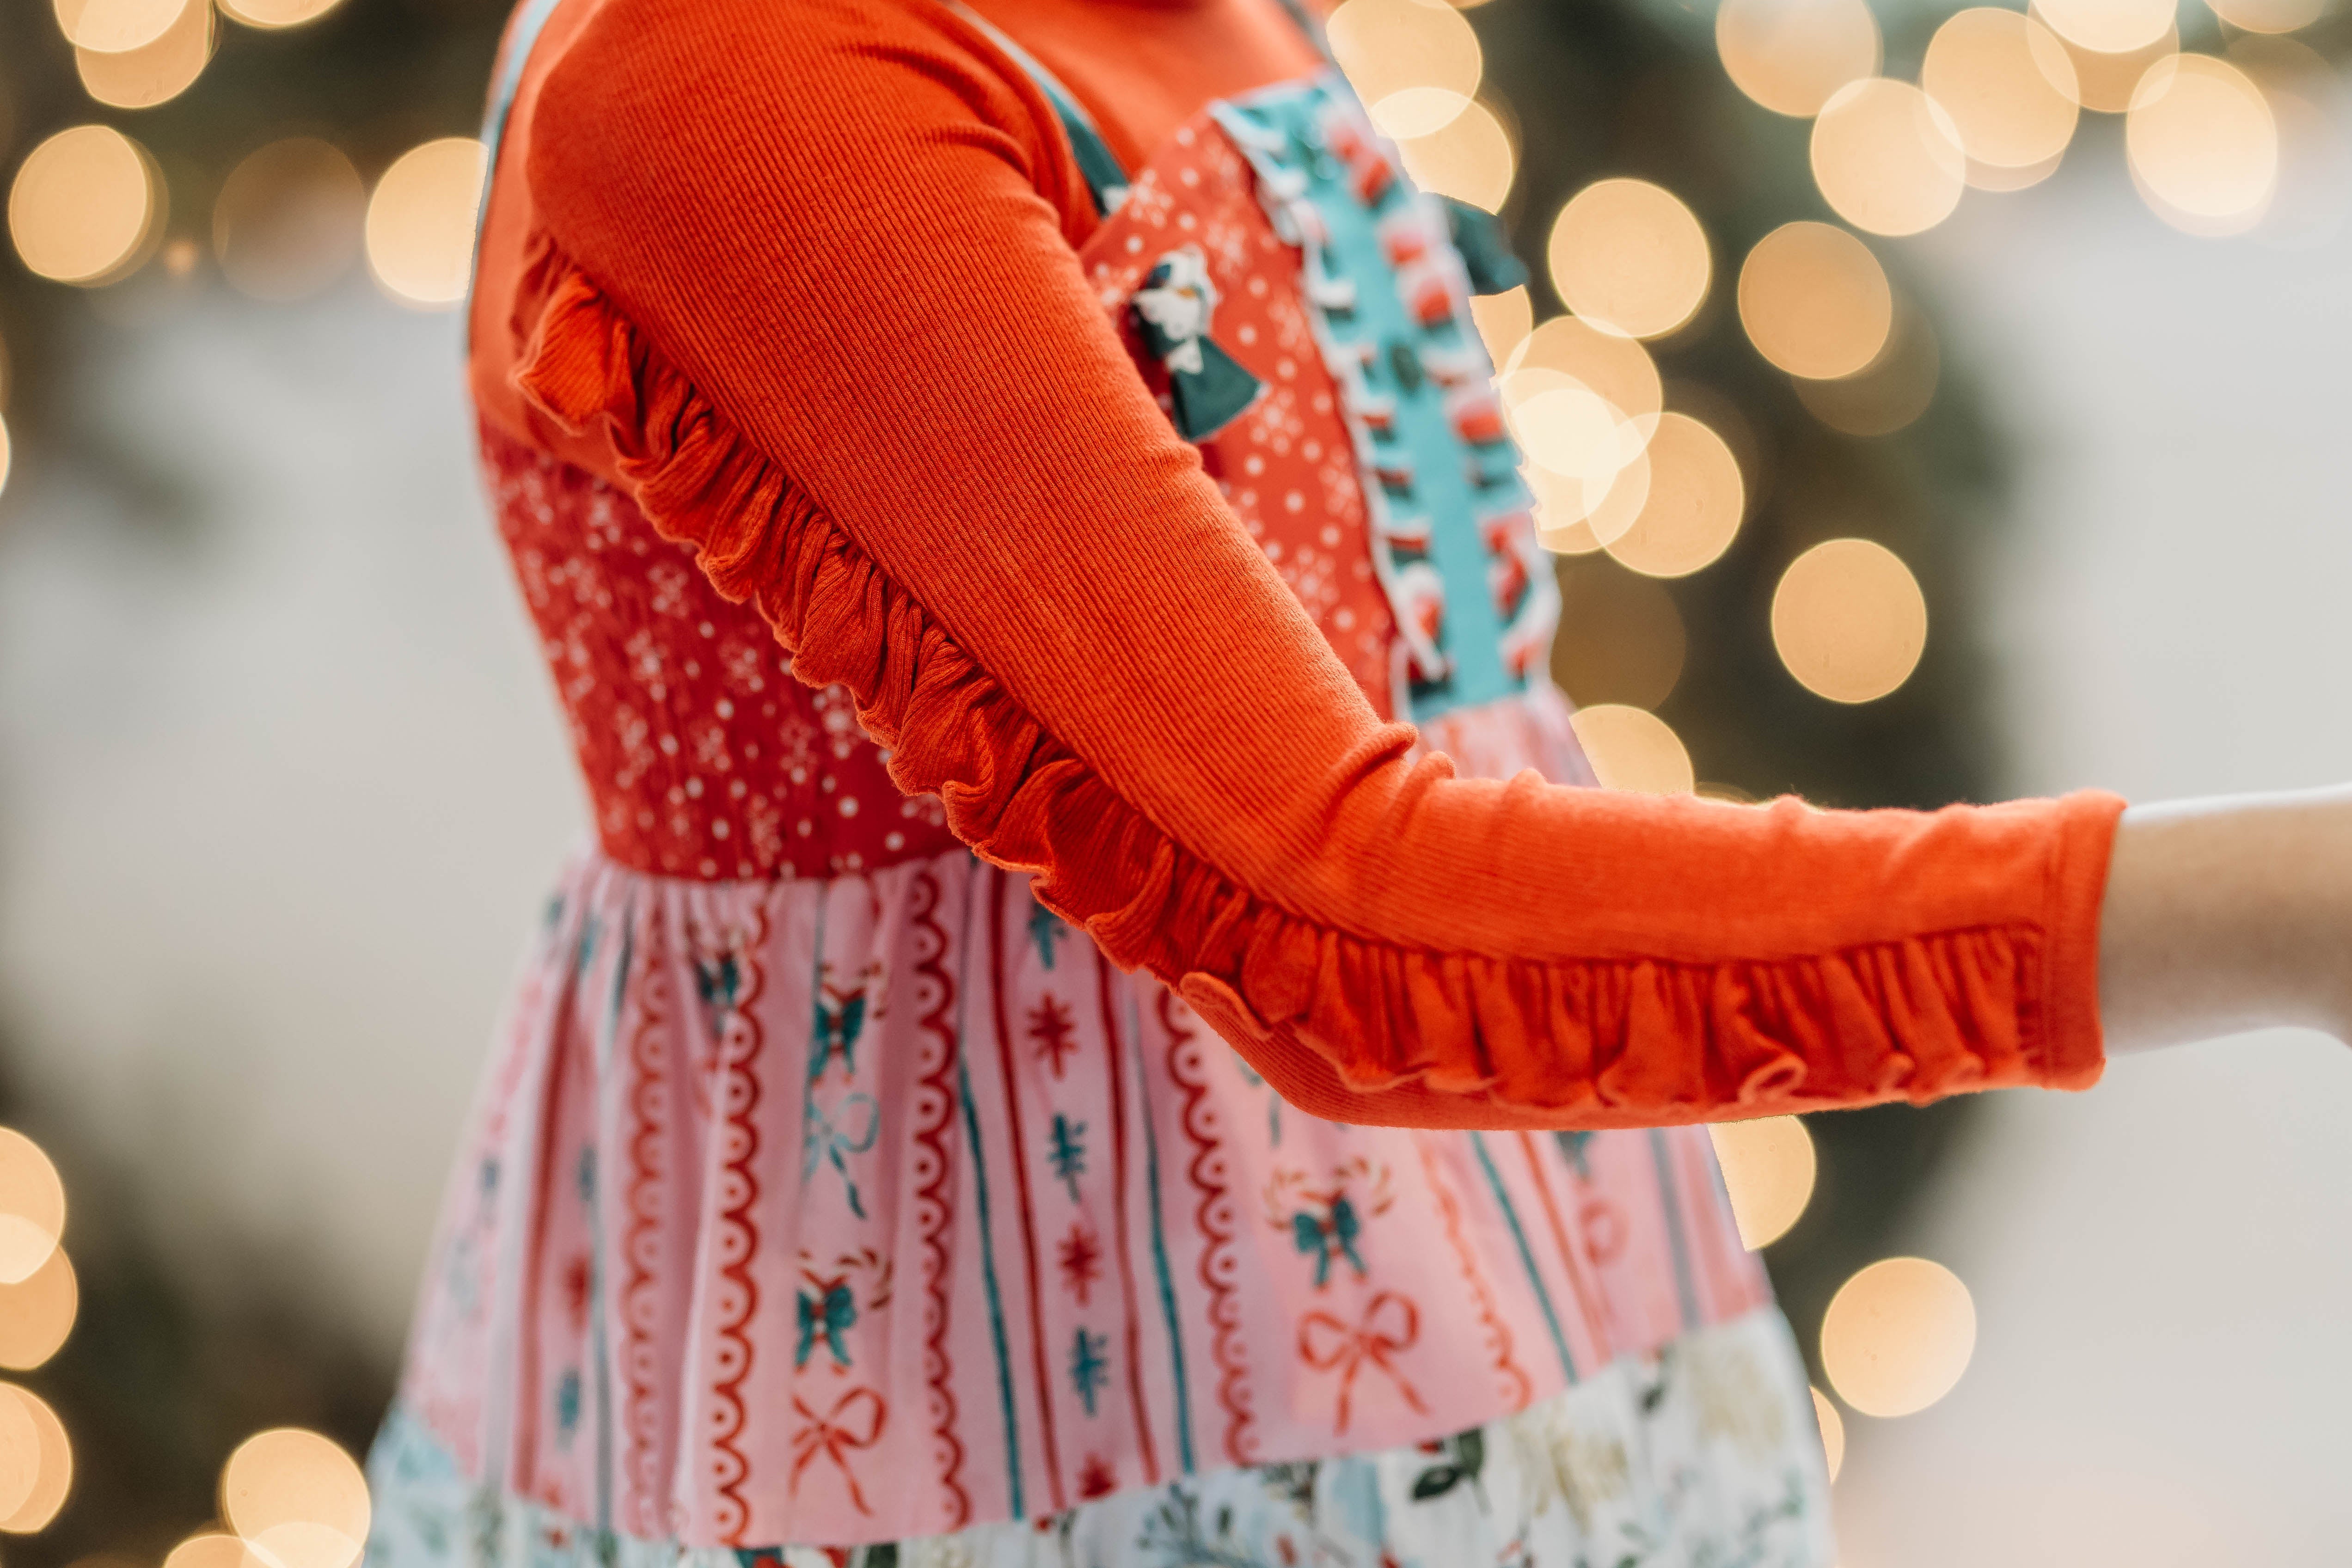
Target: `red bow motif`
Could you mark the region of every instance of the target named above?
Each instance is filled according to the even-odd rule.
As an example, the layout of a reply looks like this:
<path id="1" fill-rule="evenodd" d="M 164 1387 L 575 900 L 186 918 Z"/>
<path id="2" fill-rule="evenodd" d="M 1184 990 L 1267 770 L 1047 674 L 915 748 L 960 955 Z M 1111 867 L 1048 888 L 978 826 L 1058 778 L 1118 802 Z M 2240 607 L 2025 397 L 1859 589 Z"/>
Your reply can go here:
<path id="1" fill-rule="evenodd" d="M 1317 1371 L 1338 1371 L 1340 1380 L 1336 1412 L 1335 1435 L 1345 1435 L 1350 1420 L 1353 1384 L 1367 1363 L 1384 1373 L 1413 1411 L 1426 1414 L 1426 1408 L 1413 1388 L 1389 1358 L 1413 1346 L 1418 1338 L 1418 1310 L 1410 1300 L 1383 1290 L 1369 1300 L 1360 1323 L 1353 1329 L 1319 1309 L 1300 1319 L 1297 1347 L 1303 1362 Z"/>
<path id="2" fill-rule="evenodd" d="M 887 1405 L 872 1388 L 857 1387 L 842 1395 L 824 1416 L 819 1417 L 796 1394 L 793 1397 L 794 1409 L 807 1424 L 793 1436 L 794 1460 L 789 1484 L 795 1497 L 803 1473 L 821 1453 L 834 1463 L 845 1481 L 852 1502 L 861 1514 L 872 1514 L 847 1458 L 851 1451 L 868 1448 L 877 1443 L 887 1418 Z M 861 1431 L 857 1417 L 864 1415 Z"/>

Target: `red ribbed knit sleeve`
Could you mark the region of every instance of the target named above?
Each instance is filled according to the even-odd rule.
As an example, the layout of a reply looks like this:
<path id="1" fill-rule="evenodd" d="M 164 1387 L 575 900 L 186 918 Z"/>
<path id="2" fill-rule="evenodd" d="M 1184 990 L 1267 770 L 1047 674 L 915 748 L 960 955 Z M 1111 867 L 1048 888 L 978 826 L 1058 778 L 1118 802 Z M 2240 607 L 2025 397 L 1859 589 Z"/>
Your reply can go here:
<path id="1" fill-rule="evenodd" d="M 2117 801 L 2100 795 L 1925 815 L 1750 807 L 1454 778 L 1444 759 L 1407 762 L 1410 730 L 1380 722 L 1143 388 L 1076 263 L 1068 160 L 1034 96 L 945 10 L 922 0 L 609 0 L 545 77 L 525 151 L 536 261 L 513 291 L 522 388 L 540 410 L 599 443 L 657 528 L 693 543 L 719 587 L 760 605 L 809 680 L 848 685 L 905 789 L 940 793 L 957 833 L 994 861 L 1038 873 L 1040 899 L 1087 928 L 1112 958 L 1165 979 L 1295 1102 L 1350 1122 L 1587 1127 L 1727 1118 L 2023 1083 L 2084 1085 L 2099 1070 L 2095 931 Z"/>

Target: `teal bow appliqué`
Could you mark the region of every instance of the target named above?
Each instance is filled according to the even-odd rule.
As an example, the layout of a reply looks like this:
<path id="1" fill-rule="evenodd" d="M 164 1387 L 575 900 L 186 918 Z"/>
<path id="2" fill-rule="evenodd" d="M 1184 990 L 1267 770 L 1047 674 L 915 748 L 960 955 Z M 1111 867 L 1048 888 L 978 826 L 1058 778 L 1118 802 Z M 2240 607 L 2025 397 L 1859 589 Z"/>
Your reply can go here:
<path id="1" fill-rule="evenodd" d="M 1264 384 L 1210 338 L 1211 322 L 1219 295 L 1209 276 L 1205 257 L 1197 246 L 1188 246 L 1162 256 L 1130 300 L 1146 348 L 1170 373 L 1172 418 L 1179 433 L 1190 441 L 1206 440 L 1250 406 L 1264 389 Z"/>
<path id="2" fill-rule="evenodd" d="M 1297 1212 L 1291 1218 L 1297 1251 L 1316 1256 L 1314 1287 L 1320 1289 L 1327 1284 L 1334 1258 L 1345 1258 L 1360 1279 L 1367 1274 L 1366 1265 L 1354 1246 L 1361 1232 L 1361 1221 L 1349 1199 L 1343 1194 L 1331 1201 L 1327 1218 L 1319 1219 L 1309 1212 Z"/>
<path id="3" fill-rule="evenodd" d="M 806 1365 L 820 1336 L 836 1366 L 847 1367 L 852 1363 L 843 1335 L 856 1323 L 858 1314 L 854 1296 L 845 1281 L 834 1281 L 825 1286 L 821 1295 L 814 1296 L 805 1289 L 797 1293 L 798 1336 L 794 1360 L 796 1369 Z"/>

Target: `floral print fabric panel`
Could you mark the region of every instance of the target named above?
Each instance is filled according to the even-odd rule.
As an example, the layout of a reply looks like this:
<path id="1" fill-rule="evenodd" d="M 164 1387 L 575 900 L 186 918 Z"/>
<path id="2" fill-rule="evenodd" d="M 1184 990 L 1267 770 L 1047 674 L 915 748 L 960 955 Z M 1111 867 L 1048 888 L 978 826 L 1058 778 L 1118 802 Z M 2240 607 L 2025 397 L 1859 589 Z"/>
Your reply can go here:
<path id="1" fill-rule="evenodd" d="M 1683 1339 L 1658 1357 L 1622 1361 L 1599 1376 L 1516 1415 L 1422 1444 L 1345 1457 L 1234 1468 L 1135 1489 L 1029 1522 L 993 1525 L 860 1548 L 796 1546 L 698 1550 L 614 1533 L 483 1488 L 418 1423 L 397 1415 L 371 1462 L 379 1504 L 369 1557 L 375 1568 L 1294 1568 L 1306 1563 L 1420 1568 L 1825 1568 L 1832 1561 L 1827 1477 L 1795 1349 L 1780 1318 L 1767 1310 Z"/>
<path id="2" fill-rule="evenodd" d="M 812 689 L 792 677 L 790 661 L 755 610 L 721 598 L 696 566 L 691 549 L 659 538 L 631 502 L 607 484 L 481 422 L 478 435 L 492 507 L 556 689 L 589 792 L 599 841 L 615 860 L 656 874 L 716 879 L 825 877 L 938 853 L 955 845 L 936 798 L 903 796 L 887 777 L 885 754 L 862 732 L 845 689 Z"/>

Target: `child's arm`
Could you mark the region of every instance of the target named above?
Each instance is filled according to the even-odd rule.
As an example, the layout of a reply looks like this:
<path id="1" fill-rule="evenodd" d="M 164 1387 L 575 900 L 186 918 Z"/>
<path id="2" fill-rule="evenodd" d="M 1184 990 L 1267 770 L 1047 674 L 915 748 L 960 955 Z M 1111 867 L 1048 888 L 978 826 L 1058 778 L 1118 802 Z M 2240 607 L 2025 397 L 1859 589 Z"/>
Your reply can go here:
<path id="1" fill-rule="evenodd" d="M 2102 929 L 2101 995 L 2109 1050 L 2134 1050 L 2278 1023 L 2318 1027 L 2352 1041 L 2352 787 L 2134 808 L 2125 816 L 2115 845 Z"/>

